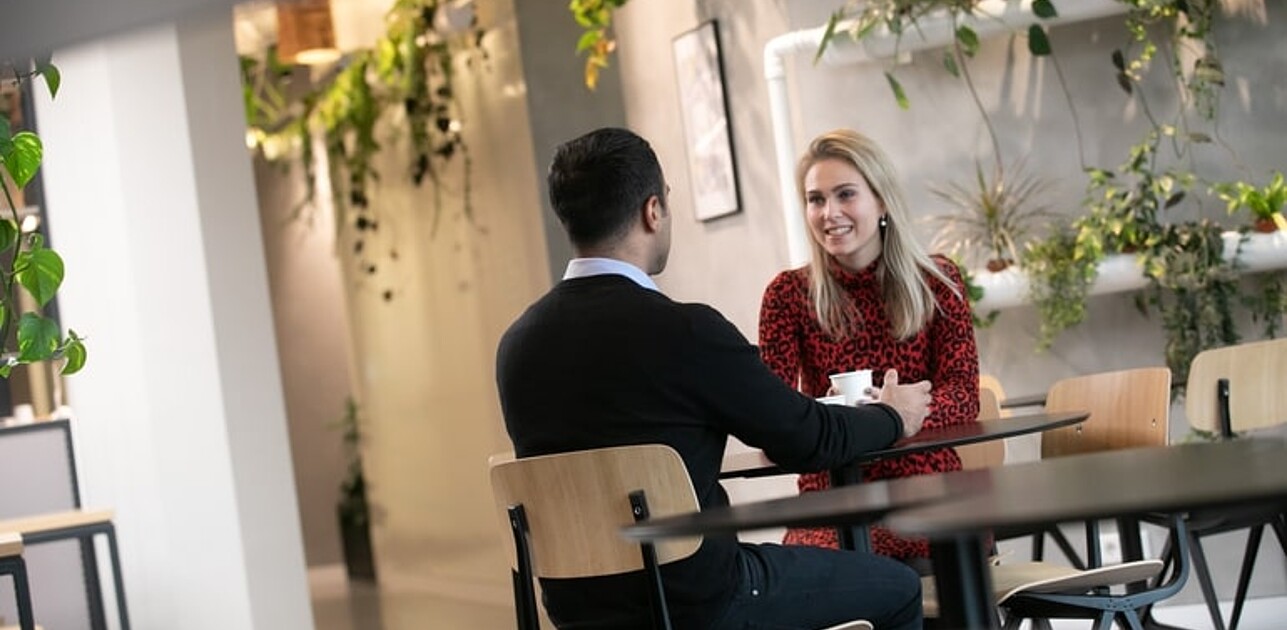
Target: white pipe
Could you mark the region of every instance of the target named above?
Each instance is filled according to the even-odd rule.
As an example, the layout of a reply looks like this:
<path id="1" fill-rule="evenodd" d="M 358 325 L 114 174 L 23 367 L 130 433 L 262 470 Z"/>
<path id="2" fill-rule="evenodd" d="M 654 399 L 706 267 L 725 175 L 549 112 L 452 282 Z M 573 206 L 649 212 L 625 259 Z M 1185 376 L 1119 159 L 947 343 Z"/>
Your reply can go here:
<path id="1" fill-rule="evenodd" d="M 787 240 L 789 263 L 792 268 L 805 264 L 809 257 L 808 237 L 794 179 L 796 148 L 792 132 L 790 102 L 785 79 L 785 58 L 796 53 L 815 53 L 825 31 L 824 26 L 785 33 L 770 40 L 765 46 L 764 61 L 779 178 L 783 217 Z M 837 25 L 837 35 L 830 43 L 821 61 L 829 65 L 842 65 L 879 60 L 892 56 L 896 49 L 900 54 L 949 45 L 955 37 L 951 21 L 945 14 L 918 19 L 919 30 L 909 31 L 901 40 L 886 31 L 866 38 L 861 43 L 846 35 L 849 22 Z M 976 13 L 982 17 L 964 17 L 962 24 L 968 25 L 982 38 L 1003 33 L 1025 31 L 1030 24 L 1039 22 L 1048 26 L 1073 23 L 1123 13 L 1127 7 L 1119 0 L 1079 0 L 1058 3 L 1059 16 L 1043 20 L 1036 17 L 1030 10 L 1031 0 L 981 0 Z"/>

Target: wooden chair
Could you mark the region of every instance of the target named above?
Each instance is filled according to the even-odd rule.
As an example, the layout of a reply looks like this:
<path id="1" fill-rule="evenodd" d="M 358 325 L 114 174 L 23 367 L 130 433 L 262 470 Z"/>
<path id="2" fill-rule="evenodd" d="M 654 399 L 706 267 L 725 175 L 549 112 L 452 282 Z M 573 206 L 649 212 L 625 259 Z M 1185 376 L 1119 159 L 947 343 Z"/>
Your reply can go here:
<path id="1" fill-rule="evenodd" d="M 1185 408 L 1189 423 L 1194 428 L 1218 435 L 1222 439 L 1233 439 L 1238 433 L 1273 427 L 1287 422 L 1287 390 L 1283 378 L 1287 371 L 1287 338 L 1218 348 L 1199 353 L 1191 364 L 1187 382 Z M 1215 628 L 1221 630 L 1225 628 L 1200 539 L 1206 536 L 1248 528 L 1248 537 L 1228 628 L 1237 628 L 1265 526 L 1272 527 L 1285 554 L 1287 554 L 1287 526 L 1281 510 L 1230 510 L 1210 511 L 1191 515 L 1189 544 L 1192 548 L 1194 571 L 1198 578 Z"/>
<path id="2" fill-rule="evenodd" d="M 965 471 L 1003 465 L 1005 458 L 1005 442 L 998 439 L 959 447 L 957 451 Z M 998 403 L 1004 396 L 999 383 L 989 377 L 981 376 L 979 421 L 984 422 L 1004 417 Z"/>
<path id="3" fill-rule="evenodd" d="M 1047 432 L 1043 435 L 1042 458 L 1100 451 L 1166 445 L 1168 440 L 1170 387 L 1170 371 L 1165 368 L 1143 368 L 1076 377 L 1058 381 L 1048 390 L 1047 411 L 1089 410 L 1090 416 L 1084 423 Z M 1110 628 L 1115 617 L 1120 615 L 1133 627 L 1139 627 L 1139 611 L 1178 592 L 1187 578 L 1189 561 L 1186 524 L 1180 516 L 1169 518 L 1174 544 L 1170 550 L 1176 569 L 1169 580 L 1152 588 L 1114 595 L 1108 592 L 1108 587 L 1159 579 L 1165 563 L 1160 559 L 1142 560 L 1103 567 L 1099 552 L 1097 523 L 1087 523 L 1087 567 L 1045 583 L 1019 586 L 999 604 L 1008 613 L 1006 628 L 1017 628 L 1022 618 L 1089 617 L 1098 619 L 1097 628 Z M 1031 571 L 1039 577 L 1050 568 L 1038 561 L 1030 566 L 1016 565 L 1016 573 Z M 1065 539 L 1060 545 L 1075 563 L 1078 558 Z"/>
<path id="4" fill-rule="evenodd" d="M 1168 444 L 1171 376 L 1168 368 L 1140 368 L 1067 378 L 1056 382 L 1048 389 L 1046 407 L 1047 412 L 1078 410 L 1091 412 L 1089 418 L 1083 423 L 1046 432 L 1042 436 L 1042 459 L 1108 450 L 1163 446 Z M 1043 559 L 1044 536 L 1050 536 L 1069 560 L 1079 568 L 1092 568 L 1100 565 L 1097 524 L 1088 522 L 1086 536 L 1088 559 L 1083 561 L 1057 527 L 1048 528 L 1035 535 L 1032 559 L 1039 561 Z"/>
<path id="5" fill-rule="evenodd" d="M 701 537 L 640 544 L 629 542 L 618 533 L 622 526 L 648 518 L 693 512 L 700 509 L 687 469 L 678 453 L 668 446 L 656 444 L 605 448 L 518 459 L 506 453 L 490 458 L 491 482 L 500 518 L 509 525 L 510 536 L 505 538 L 511 559 L 515 602 L 519 630 L 535 630 L 540 627 L 532 578 L 575 578 L 646 571 L 654 628 L 671 628 L 659 566 L 689 557 L 699 549 Z M 871 630 L 868 622 L 853 622 L 830 630 Z"/>

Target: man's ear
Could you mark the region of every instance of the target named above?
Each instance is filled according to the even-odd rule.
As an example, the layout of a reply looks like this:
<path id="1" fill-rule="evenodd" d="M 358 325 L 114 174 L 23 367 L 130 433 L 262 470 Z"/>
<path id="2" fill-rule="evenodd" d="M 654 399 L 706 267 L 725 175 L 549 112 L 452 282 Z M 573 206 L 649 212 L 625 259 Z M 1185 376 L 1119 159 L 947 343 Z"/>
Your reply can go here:
<path id="1" fill-rule="evenodd" d="M 657 195 L 651 195 L 644 204 L 641 210 L 643 214 L 644 225 L 649 232 L 657 232 L 660 228 L 660 224 L 665 215 L 665 212 Z"/>

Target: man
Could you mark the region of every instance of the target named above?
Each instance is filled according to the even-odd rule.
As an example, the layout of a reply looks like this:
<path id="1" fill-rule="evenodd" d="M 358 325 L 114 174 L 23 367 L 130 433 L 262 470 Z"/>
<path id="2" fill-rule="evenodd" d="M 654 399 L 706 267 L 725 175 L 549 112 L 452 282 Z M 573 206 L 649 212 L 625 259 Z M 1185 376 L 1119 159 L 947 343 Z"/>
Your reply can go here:
<path id="1" fill-rule="evenodd" d="M 706 305 L 677 303 L 662 295 L 650 277 L 664 270 L 670 247 L 670 221 L 665 180 L 656 156 L 646 141 L 624 129 L 600 129 L 558 147 L 548 178 L 550 199 L 578 255 L 568 266 L 564 279 L 530 308 L 506 332 L 497 351 L 497 382 L 506 425 L 519 457 L 629 444 L 664 443 L 676 449 L 686 463 L 702 508 L 727 505 L 728 499 L 717 478 L 728 435 L 758 447 L 788 472 L 829 469 L 919 430 L 927 411 L 930 384 L 899 385 L 891 370 L 875 403 L 856 408 L 820 404 L 784 385 L 760 360 L 757 350 L 725 319 Z M 883 629 L 921 628 L 920 582 L 915 572 L 894 560 L 858 552 L 774 545 L 745 545 L 730 536 L 707 536 L 697 554 L 662 568 L 675 628 L 816 628 L 864 617 Z M 585 579 L 542 580 L 546 611 L 559 627 L 592 628 L 647 627 L 649 610 L 641 572 Z"/>

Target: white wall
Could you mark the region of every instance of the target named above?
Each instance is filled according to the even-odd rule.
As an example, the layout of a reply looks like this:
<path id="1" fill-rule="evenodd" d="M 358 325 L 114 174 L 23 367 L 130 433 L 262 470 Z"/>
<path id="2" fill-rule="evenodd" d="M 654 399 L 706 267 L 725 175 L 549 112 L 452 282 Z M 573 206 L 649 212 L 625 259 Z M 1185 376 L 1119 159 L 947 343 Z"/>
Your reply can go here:
<path id="1" fill-rule="evenodd" d="M 230 20 L 224 15 L 166 25 L 56 53 L 64 84 L 55 104 L 40 90 L 38 124 L 45 141 L 44 179 L 52 235 L 69 271 L 60 295 L 62 322 L 86 336 L 90 359 L 84 372 L 67 380 L 67 398 L 75 410 L 85 504 L 114 507 L 134 628 L 308 628 L 311 624 L 288 442 L 252 178 L 242 139 L 244 125 Z"/>

